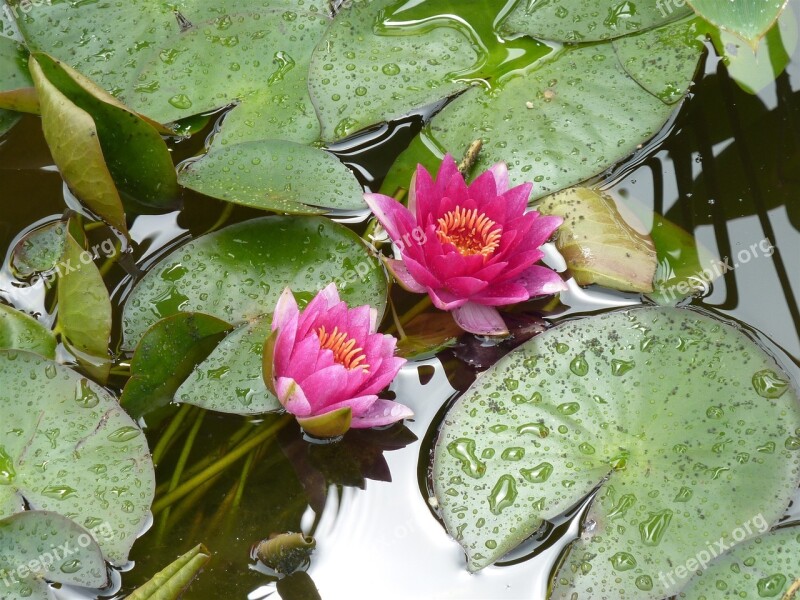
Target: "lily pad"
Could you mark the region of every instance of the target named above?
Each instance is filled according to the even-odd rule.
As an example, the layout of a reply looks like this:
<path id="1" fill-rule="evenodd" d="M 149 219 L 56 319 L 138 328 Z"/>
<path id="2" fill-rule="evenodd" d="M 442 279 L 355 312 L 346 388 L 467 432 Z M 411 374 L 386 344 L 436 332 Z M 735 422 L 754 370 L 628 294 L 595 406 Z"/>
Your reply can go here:
<path id="1" fill-rule="evenodd" d="M 769 524 L 781 517 L 800 480 L 800 453 L 792 442 L 800 422 L 799 396 L 774 360 L 740 330 L 698 311 L 669 308 L 639 308 L 568 321 L 535 337 L 488 369 L 446 414 L 435 448 L 433 481 L 446 527 L 467 551 L 469 570 L 476 571 L 498 560 L 537 530 L 545 520 L 555 518 L 599 488 L 587 512 L 580 538 L 571 544 L 552 583 L 551 598 L 616 597 L 636 589 L 637 598 L 660 599 L 671 594 L 657 574 L 687 561 L 710 540 L 720 539 L 759 512 Z"/>
<path id="2" fill-rule="evenodd" d="M 94 588 L 101 588 L 107 585 L 106 565 L 99 547 L 93 536 L 70 519 L 53 512 L 31 510 L 15 514 L 0 521 L 0 570 L 4 585 L 4 598 L 28 598 L 34 600 L 50 600 L 53 596 L 45 580 L 63 584 Z"/>
<path id="3" fill-rule="evenodd" d="M 0 421 L 9 425 L 0 443 L 0 519 L 26 509 L 53 511 L 67 516 L 86 529 L 107 532 L 96 539 L 107 560 L 116 565 L 125 564 L 131 546 L 146 524 L 154 494 L 154 472 L 145 436 L 106 390 L 71 370 L 30 352 L 0 349 Z"/>
<path id="4" fill-rule="evenodd" d="M 746 543 L 734 547 L 715 561 L 702 573 L 692 578 L 679 597 L 689 600 L 702 600 L 710 598 L 717 600 L 733 599 L 742 600 L 754 600 L 768 598 L 791 600 L 797 592 L 800 578 L 800 526 L 784 527 L 768 533 L 761 529 L 762 535 Z M 748 522 L 740 525 L 741 530 L 756 529 L 764 522 L 759 520 L 759 514 Z M 715 543 L 712 549 L 717 552 L 719 547 Z M 710 554 L 704 550 L 703 560 Z M 788 594 L 791 587 L 794 593 Z"/>
<path id="5" fill-rule="evenodd" d="M 32 84 L 24 62 L 24 54 L 17 42 L 0 34 L 0 98 L 12 91 L 30 87 Z M 6 110 L 0 110 L 0 136 L 6 133 L 18 121 L 20 116 L 18 113 Z"/>
<path id="6" fill-rule="evenodd" d="M 126 597 L 130 600 L 176 600 L 181 597 L 186 589 L 210 559 L 211 555 L 201 543 L 181 556 L 154 576 L 151 580 Z"/>
<path id="7" fill-rule="evenodd" d="M 578 187 L 562 191 L 542 200 L 536 207 L 542 214 L 561 216 L 565 221 L 556 233 L 556 246 L 566 261 L 571 273 L 579 285 L 597 284 L 624 291 L 639 292 L 651 292 L 657 264 L 655 247 L 651 239 L 632 228 L 620 214 L 612 198 L 596 190 Z"/>
<path id="8" fill-rule="evenodd" d="M 267 389 L 262 376 L 262 358 L 264 342 L 270 332 L 271 317 L 268 315 L 243 324 L 225 338 L 207 358 L 194 369 L 175 394 L 175 401 L 196 405 L 206 409 L 222 412 L 241 414 L 259 414 L 280 409 L 281 405 L 275 396 Z"/>
<path id="9" fill-rule="evenodd" d="M 381 266 L 357 235 L 345 227 L 322 217 L 284 217 L 272 216 L 235 224 L 192 241 L 175 250 L 149 271 L 131 292 L 123 312 L 123 329 L 126 349 L 134 347 L 148 328 L 160 319 L 182 312 L 202 312 L 237 326 L 271 312 L 284 288 L 289 285 L 300 302 L 307 302 L 325 285 L 352 271 L 360 275 L 345 286 L 339 286 L 342 299 L 352 305 L 371 304 L 381 315 L 386 305 L 387 279 Z"/>
<path id="10" fill-rule="evenodd" d="M 37 320 L 30 316 L 14 309 L 4 304 L 0 304 L 0 349 L 18 349 L 31 351 L 51 359 L 55 359 L 56 340 L 54 334 Z"/>
<path id="11" fill-rule="evenodd" d="M 106 378 L 109 366 L 108 348 L 112 324 L 112 309 L 108 291 L 98 268 L 94 263 L 92 253 L 84 249 L 68 234 L 58 279 L 58 327 L 70 347 L 77 349 L 79 358 L 84 354 L 99 360 L 100 365 L 96 374 L 101 380 Z"/>
<path id="12" fill-rule="evenodd" d="M 68 227 L 67 222 L 57 221 L 36 229 L 26 234 L 14 248 L 11 257 L 11 266 L 17 276 L 28 277 L 38 272 L 44 272 L 53 269 L 62 258 L 65 250 Z"/>
<path id="13" fill-rule="evenodd" d="M 548 2 L 537 0 L 521 0 L 515 6 L 504 23 L 505 27 L 513 31 L 525 33 L 534 37 L 562 42 L 590 42 L 616 38 L 662 25 L 666 22 L 691 14 L 691 10 L 682 0 L 679 5 L 672 0 L 645 2 L 634 2 L 627 0 L 563 0 Z"/>
<path id="14" fill-rule="evenodd" d="M 734 2 L 720 2 L 716 0 L 686 0 L 696 13 L 717 27 L 732 32 L 746 41 L 755 48 L 760 38 L 764 36 L 776 21 L 789 0 L 738 0 Z"/>
<path id="15" fill-rule="evenodd" d="M 410 146 L 398 159 L 387 177 L 388 181 L 410 180 L 412 171 L 406 172 L 408 164 L 419 162 L 430 166 L 430 156 L 442 155 L 447 151 L 459 157 L 475 139 L 483 139 L 483 146 L 475 167 L 477 173 L 502 160 L 508 163 L 512 184 L 534 181 L 534 199 L 584 181 L 632 154 L 638 146 L 658 132 L 675 109 L 641 86 L 620 64 L 611 42 L 591 45 L 565 48 L 523 77 L 512 79 L 490 93 L 474 88 L 463 93 L 431 120 L 429 128 L 420 133 L 421 142 Z M 643 35 L 655 42 L 659 39 L 658 29 Z M 650 51 L 644 46 L 636 49 L 636 56 L 645 56 Z M 696 68 L 700 53 L 696 51 L 690 69 Z M 668 76 L 662 75 L 651 80 L 661 81 Z M 658 70 L 657 64 L 646 69 Z M 647 72 L 644 65 L 640 78 Z"/>
<path id="16" fill-rule="evenodd" d="M 312 147 L 281 140 L 266 140 L 242 143 L 221 147 L 212 146 L 208 153 L 198 160 L 190 162 L 181 170 L 179 180 L 183 186 L 213 197 L 243 205 L 283 213 L 316 214 L 327 212 L 331 209 L 356 209 L 365 208 L 362 189 L 351 171 L 331 154 Z"/>
<path id="17" fill-rule="evenodd" d="M 147 331 L 138 346 L 131 362 L 131 377 L 126 384 L 119 402 L 132 417 L 137 418 L 170 402 L 176 390 L 197 364 L 205 359 L 231 328 L 229 324 L 217 318 L 199 313 L 179 313 L 158 322 Z"/>

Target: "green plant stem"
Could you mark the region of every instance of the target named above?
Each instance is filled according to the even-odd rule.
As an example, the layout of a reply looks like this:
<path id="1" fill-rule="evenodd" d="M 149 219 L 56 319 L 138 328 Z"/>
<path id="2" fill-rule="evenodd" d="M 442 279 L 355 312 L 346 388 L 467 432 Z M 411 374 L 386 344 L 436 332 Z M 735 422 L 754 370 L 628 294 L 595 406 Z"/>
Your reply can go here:
<path id="1" fill-rule="evenodd" d="M 243 466 L 239 481 L 237 483 L 236 491 L 233 500 L 232 508 L 235 509 L 240 505 L 246 483 L 249 476 L 258 453 L 258 449 L 255 449 L 249 453 Z"/>
<path id="2" fill-rule="evenodd" d="M 161 436 L 152 453 L 152 462 L 157 465 L 172 443 L 173 439 L 176 435 L 182 423 L 191 411 L 196 408 L 188 404 L 183 404 L 174 416 L 167 428 Z"/>
<path id="3" fill-rule="evenodd" d="M 102 221 L 95 221 L 85 224 L 83 227 L 84 232 L 86 232 L 106 226 L 106 223 Z"/>
<path id="4" fill-rule="evenodd" d="M 204 235 L 215 231 L 223 225 L 228 221 L 234 209 L 234 204 L 228 202 L 217 220 L 209 229 L 204 232 Z"/>
<path id="5" fill-rule="evenodd" d="M 388 332 L 391 333 L 394 329 L 398 332 L 400 340 L 404 340 L 407 337 L 401 323 L 394 305 L 394 303 L 390 297 L 389 300 L 389 305 L 392 317 L 393 322 Z"/>
<path id="6" fill-rule="evenodd" d="M 401 317 L 395 320 L 394 324 L 390 325 L 386 332 L 387 334 L 391 334 L 397 332 L 401 334 L 401 339 L 406 338 L 405 334 L 402 330 L 402 327 L 409 323 L 415 317 L 424 312 L 432 305 L 432 301 L 428 295 L 424 295 L 426 296 L 410 309 Z"/>
<path id="7" fill-rule="evenodd" d="M 116 264 L 118 260 L 121 255 L 121 242 L 117 241 L 114 245 L 114 254 L 108 258 L 101 266 L 99 270 L 101 277 L 105 277 L 109 270 Z"/>
<path id="8" fill-rule="evenodd" d="M 157 514 L 173 503 L 186 495 L 213 476 L 223 471 L 236 462 L 250 451 L 271 437 L 291 420 L 291 415 L 284 415 L 272 424 L 264 428 L 248 440 L 218 460 L 214 462 L 202 471 L 165 495 L 153 504 L 152 510 L 153 514 Z"/>

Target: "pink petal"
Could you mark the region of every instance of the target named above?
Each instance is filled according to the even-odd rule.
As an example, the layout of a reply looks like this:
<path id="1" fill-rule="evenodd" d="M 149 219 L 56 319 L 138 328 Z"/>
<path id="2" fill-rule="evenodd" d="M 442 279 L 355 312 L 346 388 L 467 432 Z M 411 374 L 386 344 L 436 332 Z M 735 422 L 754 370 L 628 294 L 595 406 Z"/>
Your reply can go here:
<path id="1" fill-rule="evenodd" d="M 276 379 L 275 386 L 278 399 L 287 411 L 294 415 L 303 417 L 311 414 L 312 410 L 311 406 L 299 384 L 293 378 L 280 377 Z"/>
<path id="2" fill-rule="evenodd" d="M 507 165 L 503 162 L 498 162 L 488 169 L 493 174 L 496 183 L 496 187 L 498 194 L 502 194 L 508 190 L 509 184 L 509 178 Z"/>
<path id="3" fill-rule="evenodd" d="M 409 193 L 408 207 L 410 212 L 416 217 L 418 224 L 424 224 L 428 216 L 438 203 L 439 198 L 436 191 L 436 184 L 426 169 L 420 163 L 412 177 Z"/>
<path id="4" fill-rule="evenodd" d="M 540 246 L 548 240 L 556 229 L 563 223 L 563 218 L 556 216 L 543 216 L 535 211 L 531 211 L 537 215 L 530 232 L 529 236 L 530 243 L 536 247 Z"/>
<path id="5" fill-rule="evenodd" d="M 507 191 L 500 196 L 504 201 L 506 209 L 507 219 L 514 217 L 521 216 L 527 206 L 532 188 L 532 184 L 524 184 L 515 187 Z"/>
<path id="6" fill-rule="evenodd" d="M 491 202 L 499 195 L 494 174 L 490 171 L 485 171 L 478 176 L 468 187 L 470 197 L 474 199 L 478 199 Z"/>
<path id="7" fill-rule="evenodd" d="M 392 276 L 405 290 L 416 293 L 425 293 L 425 287 L 419 284 L 414 277 L 410 274 L 406 264 L 402 261 L 391 259 L 385 259 L 385 263 Z"/>
<path id="8" fill-rule="evenodd" d="M 337 289 L 333 282 L 324 288 L 310 301 L 301 314 L 298 324 L 298 330 L 297 334 L 298 338 L 306 337 L 309 331 L 316 323 L 319 316 L 326 314 L 331 307 L 337 305 L 340 301 Z"/>
<path id="9" fill-rule="evenodd" d="M 339 401 L 342 397 L 344 389 L 348 382 L 347 369 L 343 366 L 337 363 L 316 372 L 300 382 L 313 414 L 318 414 L 325 411 L 329 405 Z M 330 352 L 329 349 L 323 352 Z"/>
<path id="10" fill-rule="evenodd" d="M 529 292 L 531 297 L 556 294 L 567 289 L 566 284 L 558 273 L 546 267 L 537 265 L 533 265 L 527 270 L 523 272 L 516 282 L 524 286 Z"/>
<path id="11" fill-rule="evenodd" d="M 288 321 L 299 314 L 299 310 L 295 299 L 289 287 L 286 287 L 283 291 L 276 304 L 273 314 L 271 325 L 272 330 L 283 328 Z"/>
<path id="12" fill-rule="evenodd" d="M 363 347 L 368 335 L 371 333 L 372 313 L 371 307 L 367 305 L 362 305 L 348 310 L 346 314 L 346 320 L 344 325 L 344 329 L 350 337 L 356 340 L 356 346 Z M 343 330 L 342 325 L 339 330 Z"/>
<path id="13" fill-rule="evenodd" d="M 452 310 L 461 306 L 467 302 L 467 298 L 461 298 L 456 296 L 444 289 L 438 288 L 439 289 L 428 288 L 428 293 L 434 305 L 441 310 Z"/>
<path id="14" fill-rule="evenodd" d="M 400 369 L 407 361 L 400 357 L 392 356 L 382 362 L 380 369 L 376 371 L 367 383 L 361 390 L 361 394 L 377 394 L 388 386 L 395 378 Z"/>
<path id="15" fill-rule="evenodd" d="M 488 285 L 486 281 L 472 277 L 465 276 L 461 277 L 455 277 L 449 278 L 446 282 L 445 287 L 456 296 L 464 298 L 469 298 L 485 289 Z"/>
<path id="16" fill-rule="evenodd" d="M 302 381 L 323 366 L 318 364 L 318 359 L 322 352 L 319 341 L 316 334 L 311 334 L 297 342 L 292 349 L 290 360 L 284 371 L 280 371 L 279 375 L 291 377 L 298 381 Z"/>
<path id="17" fill-rule="evenodd" d="M 451 312 L 457 324 L 466 331 L 481 335 L 508 335 L 508 330 L 502 318 L 496 308 L 478 304 L 474 302 L 467 302 L 467 303 Z"/>
<path id="18" fill-rule="evenodd" d="M 364 194 L 365 201 L 376 217 L 387 232 L 390 238 L 396 243 L 402 240 L 403 235 L 412 231 L 416 226 L 416 222 L 413 216 L 409 210 L 399 202 L 393 198 L 384 195 L 372 193 Z"/>
<path id="19" fill-rule="evenodd" d="M 471 300 L 475 303 L 488 306 L 503 306 L 526 301 L 531 297 L 526 287 L 516 282 L 504 282 L 493 285 L 483 292 L 472 297 Z"/>
<path id="20" fill-rule="evenodd" d="M 382 399 L 378 399 L 365 414 L 359 416 L 353 415 L 351 427 L 355 429 L 388 425 L 404 419 L 413 417 L 413 413 L 407 406 L 391 401 Z"/>
<path id="21" fill-rule="evenodd" d="M 444 156 L 435 180 L 435 185 L 434 196 L 438 202 L 438 199 L 446 196 L 446 189 L 448 184 L 453 177 L 457 175 L 460 176 L 457 164 L 454 158 L 449 153 Z"/>
<path id="22" fill-rule="evenodd" d="M 351 408 L 353 418 L 357 418 L 359 415 L 367 413 L 372 405 L 378 400 L 377 395 L 368 395 L 370 394 L 352 398 L 338 402 L 326 408 L 325 412 L 330 412 L 330 411 L 348 407 Z"/>

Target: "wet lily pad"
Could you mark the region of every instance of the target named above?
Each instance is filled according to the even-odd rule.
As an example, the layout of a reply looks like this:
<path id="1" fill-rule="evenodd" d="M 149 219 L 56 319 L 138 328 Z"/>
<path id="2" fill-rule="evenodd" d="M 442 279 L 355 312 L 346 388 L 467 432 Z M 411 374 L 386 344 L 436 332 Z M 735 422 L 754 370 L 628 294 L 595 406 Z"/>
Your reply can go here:
<path id="1" fill-rule="evenodd" d="M 31 80 L 25 65 L 25 59 L 24 52 L 19 43 L 0 34 L 0 106 L 6 105 L 11 98 L 3 98 L 22 88 L 28 88 L 32 86 Z M 0 110 L 0 136 L 6 133 L 19 120 L 20 114 L 7 110 Z"/>
<path id="2" fill-rule="evenodd" d="M 146 523 L 154 493 L 154 472 L 145 436 L 107 391 L 75 372 L 30 352 L 0 349 L 0 422 L 7 424 L 0 445 L 0 519 L 26 509 L 53 511 L 68 516 L 79 525 L 91 531 L 105 532 L 97 541 L 106 559 L 116 565 L 124 564 L 133 543 Z"/>
<path id="3" fill-rule="evenodd" d="M 767 598 L 790 600 L 797 591 L 797 583 L 800 578 L 800 527 L 792 526 L 765 533 L 750 541 L 734 547 L 715 561 L 701 574 L 692 578 L 679 597 L 687 600 L 724 599 L 751 600 Z M 741 524 L 740 529 L 757 529 L 762 523 L 757 515 L 748 522 Z M 715 553 L 720 550 L 715 542 L 712 549 Z M 703 559 L 712 554 L 704 549 Z M 791 587 L 795 593 L 788 594 Z"/>
<path id="4" fill-rule="evenodd" d="M 525 33 L 537 38 L 564 42 L 590 42 L 616 38 L 662 25 L 666 22 L 691 14 L 691 10 L 682 0 L 679 4 L 671 0 L 647 2 L 634 2 L 627 0 L 561 0 L 557 2 L 545 2 L 534 0 L 523 0 L 517 3 L 504 23 L 505 27 L 513 31 Z"/>
<path id="5" fill-rule="evenodd" d="M 66 244 L 67 222 L 57 221 L 31 231 L 16 245 L 12 252 L 11 259 L 11 267 L 18 276 L 27 277 L 39 272 L 44 272 L 54 268 L 56 264 L 63 256 Z"/>
<path id="6" fill-rule="evenodd" d="M 45 580 L 62 584 L 94 588 L 101 588 L 107 585 L 106 565 L 99 547 L 93 536 L 73 521 L 54 512 L 32 510 L 15 514 L 0 521 L 0 572 L 4 586 L 3 598 L 28 598 L 34 600 L 50 600 L 53 596 Z"/>
<path id="7" fill-rule="evenodd" d="M 716 26 L 736 34 L 754 47 L 773 25 L 786 5 L 788 0 L 738 0 L 734 2 L 720 2 L 716 0 L 687 0 L 688 4 L 703 18 Z"/>
<path id="8" fill-rule="evenodd" d="M 179 313 L 159 321 L 147 331 L 137 347 L 131 363 L 131 377 L 126 384 L 119 402 L 132 417 L 137 418 L 170 402 L 176 390 L 197 364 L 205 359 L 231 328 L 225 321 L 200 313 Z"/>
<path id="9" fill-rule="evenodd" d="M 16 310 L 4 304 L 0 304 L 0 349 L 18 349 L 31 351 L 51 359 L 55 358 L 56 340 L 54 334 L 47 328 L 34 318 L 22 312 Z"/>
<path id="10" fill-rule="evenodd" d="M 196 405 L 206 409 L 222 412 L 241 414 L 259 414 L 280 409 L 281 405 L 275 396 L 267 389 L 262 376 L 262 360 L 264 341 L 270 333 L 271 316 L 267 315 L 241 325 L 218 345 L 203 362 L 197 365 L 175 394 L 175 401 Z"/>
<path id="11" fill-rule="evenodd" d="M 187 243 L 170 254 L 148 272 L 131 293 L 123 310 L 123 329 L 126 349 L 135 347 L 147 328 L 160 319 L 182 312 L 202 312 L 237 326 L 271 312 L 285 286 L 290 286 L 300 302 L 309 300 L 323 287 L 334 280 L 338 282 L 342 299 L 353 305 L 370 304 L 382 314 L 386 303 L 387 279 L 381 266 L 357 235 L 345 227 L 322 217 L 275 217 L 256 219 L 230 226 Z M 342 286 L 341 277 L 352 271 L 360 276 Z"/>
<path id="12" fill-rule="evenodd" d="M 669 308 L 639 308 L 575 320 L 546 331 L 500 360 L 479 378 L 446 414 L 435 448 L 434 487 L 447 529 L 467 551 L 469 570 L 476 571 L 496 561 L 536 531 L 546 519 L 556 517 L 600 487 L 585 517 L 580 538 L 572 543 L 552 583 L 551 598 L 617 597 L 625 591 L 637 590 L 637 598 L 659 599 L 671 595 L 658 574 L 690 559 L 711 540 L 726 536 L 758 511 L 769 524 L 782 515 L 800 479 L 800 452 L 794 442 L 800 419 L 798 395 L 774 360 L 740 330 L 698 311 Z M 680 587 L 688 573 L 675 580 Z"/>
<path id="13" fill-rule="evenodd" d="M 594 189 L 577 187 L 559 192 L 542 200 L 536 207 L 543 214 L 561 216 L 565 221 L 556 233 L 556 246 L 566 261 L 571 273 L 579 285 L 597 284 L 624 291 L 649 292 L 653 291 L 653 279 L 657 264 L 655 247 L 651 239 L 635 230 L 624 220 L 612 198 Z"/>

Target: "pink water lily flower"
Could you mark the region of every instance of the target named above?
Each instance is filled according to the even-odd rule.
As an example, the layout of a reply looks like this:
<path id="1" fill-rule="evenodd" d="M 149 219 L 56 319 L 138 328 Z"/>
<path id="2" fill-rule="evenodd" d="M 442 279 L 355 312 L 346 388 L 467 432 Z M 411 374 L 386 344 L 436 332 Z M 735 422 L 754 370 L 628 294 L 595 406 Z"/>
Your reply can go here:
<path id="1" fill-rule="evenodd" d="M 477 334 L 498 335 L 507 333 L 507 328 L 496 307 L 525 301 L 532 297 L 554 294 L 567 288 L 558 274 L 547 267 L 535 264 L 545 256 L 539 248 L 563 222 L 560 217 L 540 215 L 537 211 L 525 212 L 533 184 L 527 183 L 509 189 L 508 169 L 504 163 L 498 163 L 467 185 L 453 158 L 446 155 L 435 180 L 420 164 L 411 182 L 407 208 L 393 198 L 379 194 L 365 194 L 366 201 L 395 244 L 400 248 L 402 260 L 387 260 L 387 266 L 399 283 L 409 291 L 428 294 L 437 308 L 450 311 L 461 328 Z"/>
<path id="2" fill-rule="evenodd" d="M 350 428 L 366 428 L 385 425 L 413 416 L 412 410 L 402 404 L 379 398 L 378 394 L 394 379 L 405 360 L 394 356 L 396 340 L 393 336 L 376 333 L 377 311 L 369 306 L 350 308 L 339 297 L 336 286 L 332 283 L 317 294 L 304 310 L 300 311 L 291 290 L 285 288 L 276 306 L 272 321 L 272 333 L 265 344 L 263 369 L 265 381 L 287 411 L 295 416 L 305 432 L 321 437 L 331 437 L 343 434 Z"/>

